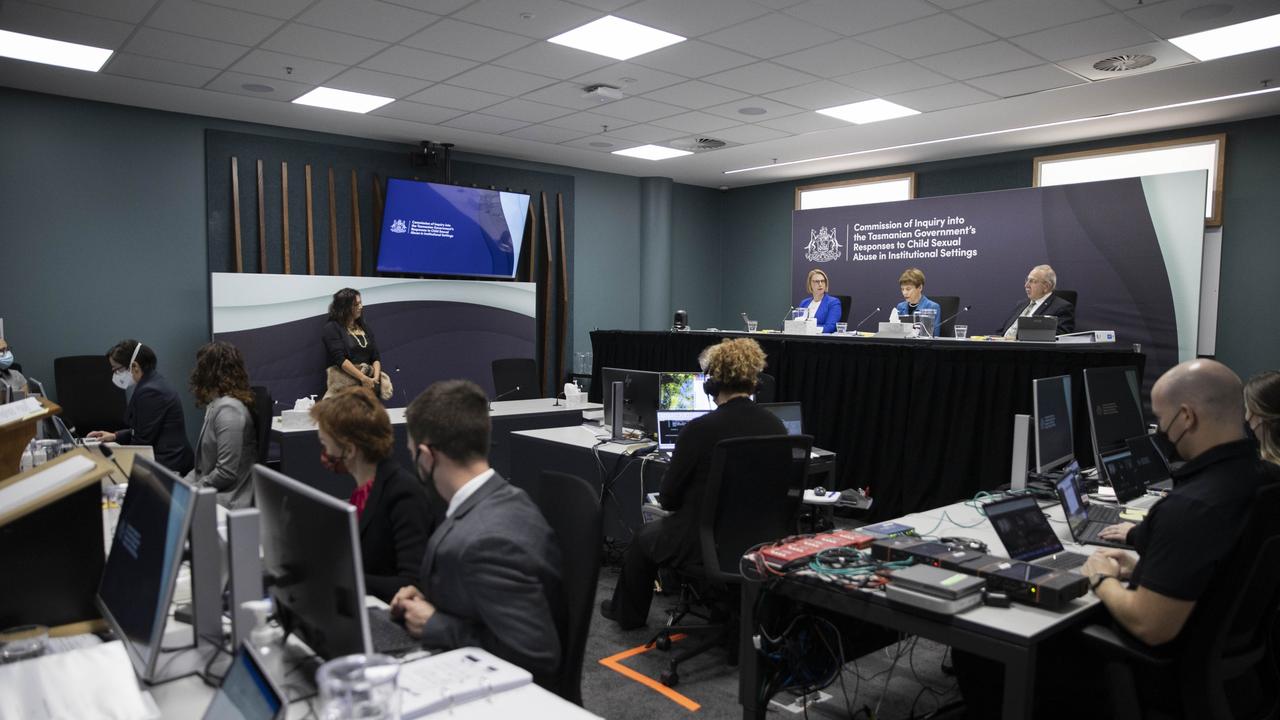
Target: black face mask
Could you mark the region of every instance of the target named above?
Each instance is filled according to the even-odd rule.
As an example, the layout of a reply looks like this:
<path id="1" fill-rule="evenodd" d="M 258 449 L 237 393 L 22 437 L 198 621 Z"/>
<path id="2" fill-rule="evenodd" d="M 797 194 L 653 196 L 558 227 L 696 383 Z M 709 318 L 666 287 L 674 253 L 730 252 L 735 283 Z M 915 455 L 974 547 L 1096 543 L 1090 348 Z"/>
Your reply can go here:
<path id="1" fill-rule="evenodd" d="M 1180 456 L 1177 449 L 1177 443 L 1186 435 L 1187 429 L 1183 431 L 1175 441 L 1168 436 L 1167 430 L 1172 427 L 1174 420 L 1170 420 L 1169 428 L 1158 428 L 1153 435 L 1153 442 L 1157 450 L 1164 458 L 1167 465 L 1171 465 L 1181 460 Z"/>

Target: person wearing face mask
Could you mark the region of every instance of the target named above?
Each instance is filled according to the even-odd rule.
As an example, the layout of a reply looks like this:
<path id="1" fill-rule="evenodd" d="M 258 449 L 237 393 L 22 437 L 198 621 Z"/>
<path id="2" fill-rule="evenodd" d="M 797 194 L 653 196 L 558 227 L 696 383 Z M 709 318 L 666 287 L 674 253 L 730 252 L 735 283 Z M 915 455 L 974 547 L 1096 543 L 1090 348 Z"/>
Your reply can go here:
<path id="1" fill-rule="evenodd" d="M 1245 410 L 1245 419 L 1249 430 L 1257 439 L 1262 459 L 1280 466 L 1280 371 L 1266 371 L 1253 376 L 1247 383 L 1244 390 Z"/>
<path id="2" fill-rule="evenodd" d="M 194 468 L 194 453 L 188 441 L 185 427 L 184 412 L 180 398 L 157 369 L 157 358 L 152 348 L 130 338 L 114 345 L 106 354 L 112 369 L 112 382 L 120 389 L 133 391 L 126 408 L 125 422 L 126 428 L 113 432 L 96 430 L 87 434 L 88 438 L 125 445 L 148 445 L 152 447 L 156 462 L 183 476 Z"/>
<path id="3" fill-rule="evenodd" d="M 432 506 L 431 497 L 415 477 L 393 458 L 394 435 L 386 410 L 368 388 L 350 387 L 339 390 L 317 403 L 310 412 L 318 427 L 318 435 L 322 448 L 321 463 L 332 472 L 350 475 L 356 483 L 349 501 L 357 510 L 366 592 L 388 602 L 400 587 L 419 581 L 418 572 L 427 541 L 441 512 Z"/>
<path id="4" fill-rule="evenodd" d="M 406 414 L 408 440 L 416 471 L 425 482 L 433 485 L 448 504 L 445 521 L 434 531 L 423 557 L 419 583 L 401 588 L 391 603 L 393 616 L 404 619 L 406 630 L 430 649 L 451 649 L 476 645 L 530 672 L 539 685 L 551 687 L 562 659 L 556 620 L 564 603 L 561 594 L 562 558 L 551 528 L 529 496 L 503 479 L 488 464 L 491 428 L 487 395 L 476 384 L 462 379 L 434 383 L 409 404 Z"/>
<path id="5" fill-rule="evenodd" d="M 4 397 L 4 388 L 11 388 L 15 393 L 19 392 L 28 393 L 28 383 L 24 375 L 14 367 L 14 355 L 8 343 L 4 338 L 0 337 L 0 403 Z"/>

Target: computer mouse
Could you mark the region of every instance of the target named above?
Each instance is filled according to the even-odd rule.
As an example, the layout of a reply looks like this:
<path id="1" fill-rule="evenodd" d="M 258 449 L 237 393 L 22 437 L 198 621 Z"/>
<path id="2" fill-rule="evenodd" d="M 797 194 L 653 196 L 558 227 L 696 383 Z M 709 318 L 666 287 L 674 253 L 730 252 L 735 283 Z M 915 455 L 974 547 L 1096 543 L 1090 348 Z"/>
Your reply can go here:
<path id="1" fill-rule="evenodd" d="M 812 490 L 813 494 L 820 496 L 825 496 L 826 492 L 825 488 L 821 486 L 815 486 Z"/>

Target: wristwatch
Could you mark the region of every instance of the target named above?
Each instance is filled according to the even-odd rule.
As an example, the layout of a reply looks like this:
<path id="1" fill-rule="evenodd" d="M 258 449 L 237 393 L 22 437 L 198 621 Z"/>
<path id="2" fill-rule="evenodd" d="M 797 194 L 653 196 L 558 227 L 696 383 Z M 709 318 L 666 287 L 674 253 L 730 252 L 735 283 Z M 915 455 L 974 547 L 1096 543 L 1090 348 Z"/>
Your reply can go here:
<path id="1" fill-rule="evenodd" d="M 1118 577 L 1116 576 L 1103 573 L 1098 573 L 1093 575 L 1090 584 L 1090 590 L 1096 593 L 1097 589 L 1106 579 L 1118 579 Z"/>

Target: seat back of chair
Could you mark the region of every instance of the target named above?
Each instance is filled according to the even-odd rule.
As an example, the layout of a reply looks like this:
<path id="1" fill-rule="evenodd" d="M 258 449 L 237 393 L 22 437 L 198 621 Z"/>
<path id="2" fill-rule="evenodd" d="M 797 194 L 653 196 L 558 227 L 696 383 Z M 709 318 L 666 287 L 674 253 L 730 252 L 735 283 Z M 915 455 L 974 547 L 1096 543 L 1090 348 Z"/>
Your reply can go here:
<path id="1" fill-rule="evenodd" d="M 1060 297 L 1078 308 L 1078 292 L 1073 290 L 1055 289 L 1052 293 Z"/>
<path id="2" fill-rule="evenodd" d="M 57 401 L 62 409 L 62 418 L 67 425 L 75 428 L 80 436 L 95 430 L 114 431 L 124 428 L 124 419 L 126 408 L 125 392 L 113 385 L 111 366 L 105 355 L 79 355 L 54 358 L 54 370 Z"/>
<path id="3" fill-rule="evenodd" d="M 722 440 L 714 447 L 708 481 L 702 499 L 699 529 L 704 574 L 709 580 L 724 584 L 735 584 L 741 581 L 739 565 L 742 555 L 753 546 L 793 534 L 798 509 L 802 501 L 812 441 L 810 435 L 745 437 Z"/>
<path id="4" fill-rule="evenodd" d="M 505 401 L 512 400 L 537 399 L 540 395 L 537 365 L 533 358 L 504 358 L 492 360 L 491 369 L 495 392 L 495 399 L 500 398 Z"/>
<path id="5" fill-rule="evenodd" d="M 939 296 L 929 295 L 930 299 L 938 303 L 941 311 L 937 320 L 942 325 L 935 329 L 935 337 L 954 337 L 954 327 L 956 320 L 954 316 L 958 313 L 960 306 L 960 296 Z"/>
<path id="6" fill-rule="evenodd" d="M 272 423 L 274 402 L 269 390 L 264 386 L 250 386 L 254 399 L 252 410 L 252 415 L 255 425 L 255 434 L 257 445 L 257 451 L 258 463 L 266 463 L 269 456 L 269 449 L 270 431 Z"/>
<path id="7" fill-rule="evenodd" d="M 602 525 L 600 503 L 595 489 L 581 477 L 545 470 L 540 473 L 539 492 L 530 494 L 555 534 L 562 557 L 562 580 L 560 598 L 563 606 L 558 614 L 562 659 L 554 691 L 565 699 L 581 705 L 581 674 L 593 603 L 596 594 L 602 544 Z"/>

